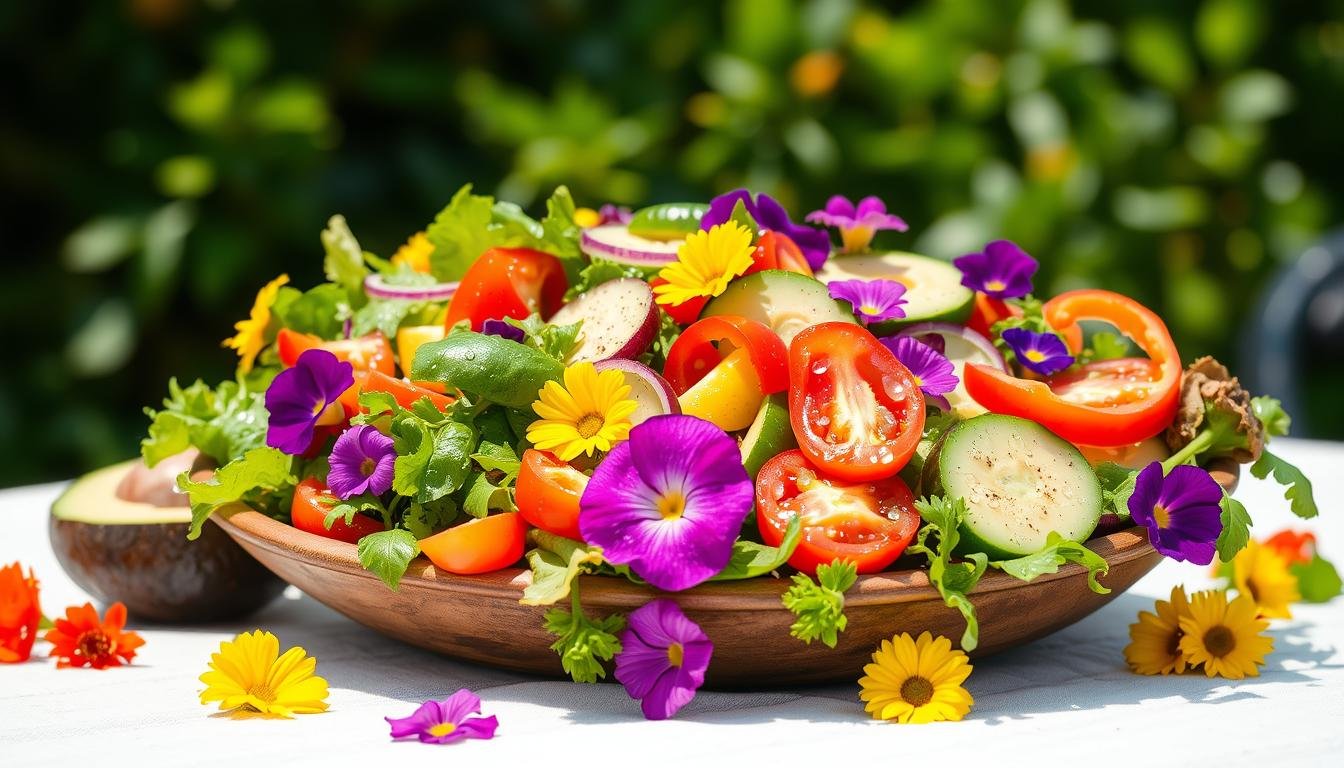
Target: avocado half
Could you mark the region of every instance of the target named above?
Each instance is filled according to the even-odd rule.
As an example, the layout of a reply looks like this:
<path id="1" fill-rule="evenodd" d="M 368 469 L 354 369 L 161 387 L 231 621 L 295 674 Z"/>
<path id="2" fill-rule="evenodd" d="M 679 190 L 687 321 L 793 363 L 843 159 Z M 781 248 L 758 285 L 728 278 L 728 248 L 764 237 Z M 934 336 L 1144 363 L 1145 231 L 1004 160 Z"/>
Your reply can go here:
<path id="1" fill-rule="evenodd" d="M 103 603 L 121 601 L 137 619 L 168 623 L 193 623 L 239 618 L 261 608 L 281 592 L 285 584 L 250 556 L 216 525 L 205 525 L 198 540 L 187 541 L 191 510 L 185 506 L 160 506 L 121 499 L 116 492 L 121 481 L 139 462 L 135 460 L 97 470 L 76 480 L 52 505 L 49 528 L 51 544 L 61 565 L 74 582 Z"/>

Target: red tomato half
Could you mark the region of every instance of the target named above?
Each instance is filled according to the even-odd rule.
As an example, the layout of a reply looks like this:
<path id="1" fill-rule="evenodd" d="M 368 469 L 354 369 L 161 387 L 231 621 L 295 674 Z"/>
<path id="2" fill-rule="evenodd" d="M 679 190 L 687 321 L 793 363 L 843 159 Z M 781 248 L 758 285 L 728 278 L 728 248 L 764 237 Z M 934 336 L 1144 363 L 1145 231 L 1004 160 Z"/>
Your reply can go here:
<path id="1" fill-rule="evenodd" d="M 830 476 L 810 464 L 802 451 L 794 449 L 776 456 L 763 466 L 756 480 L 757 521 L 762 538 L 768 545 L 777 546 L 782 540 L 790 520 L 799 516 L 802 529 L 800 543 L 788 563 L 801 571 L 814 575 L 817 566 L 839 559 L 853 563 L 861 574 L 881 572 L 902 554 L 917 532 L 920 519 L 914 508 L 914 496 L 902 480 L 895 476 L 880 480 L 854 483 Z"/>
<path id="2" fill-rule="evenodd" d="M 767 231 L 761 234 L 753 254 L 753 263 L 744 274 L 749 274 L 766 270 L 782 270 L 802 274 L 810 277 L 814 274 L 802 251 L 792 239 L 781 233 L 773 231 Z"/>
<path id="3" fill-rule="evenodd" d="M 480 255 L 463 276 L 449 304 L 445 324 L 450 329 L 462 320 L 470 320 L 471 331 L 479 331 L 484 320 L 507 318 L 524 319 L 533 313 L 539 313 L 545 319 L 561 307 L 568 284 L 561 262 L 554 256 L 544 252 L 522 248 L 491 248 Z"/>
<path id="4" fill-rule="evenodd" d="M 291 518 L 293 526 L 309 533 L 354 544 L 358 542 L 363 536 L 385 530 L 382 522 L 361 514 L 356 514 L 348 525 L 343 519 L 336 519 L 329 530 L 325 525 L 325 518 L 332 507 L 319 499 L 332 496 L 327 487 L 316 478 L 307 478 L 296 486 L 291 506 Z"/>
<path id="5" fill-rule="evenodd" d="M 521 468 L 516 483 L 516 501 L 519 512 L 528 523 L 537 528 L 565 537 L 582 541 L 578 523 L 581 497 L 589 478 L 581 472 L 547 452 L 529 448 L 523 455 Z"/>
<path id="6" fill-rule="evenodd" d="M 1062 400 L 1092 407 L 1105 407 L 1142 402 L 1152 397 L 1156 384 L 1161 380 L 1162 372 L 1160 366 L 1145 358 L 1120 358 L 1089 363 L 1071 371 L 1054 376 L 1047 381 L 1051 391 Z"/>
<path id="7" fill-rule="evenodd" d="M 330 352 L 340 360 L 350 362 L 356 371 L 378 371 L 392 377 L 395 371 L 394 358 L 391 345 L 385 335 L 378 331 L 358 338 L 325 341 L 315 335 L 299 333 L 283 327 L 278 333 L 276 342 L 278 355 L 282 363 L 288 367 L 293 366 L 303 352 L 313 348 L 319 348 Z"/>
<path id="8" fill-rule="evenodd" d="M 419 544 L 422 552 L 437 568 L 453 573 L 466 575 L 492 572 L 512 565 L 522 558 L 525 544 L 526 523 L 518 512 L 504 512 L 468 521 L 421 540 Z"/>
<path id="9" fill-rule="evenodd" d="M 836 322 L 813 325 L 796 335 L 789 350 L 790 387 L 789 408 L 792 427 L 801 449 L 812 462 L 829 474 L 850 480 L 873 480 L 892 476 L 905 466 L 921 438 L 925 416 L 925 403 L 922 393 L 908 369 L 868 331 L 854 324 Z"/>
<path id="10" fill-rule="evenodd" d="M 787 350 L 776 334 L 763 324 L 746 318 L 729 315 L 705 317 L 690 326 L 674 341 L 668 352 L 663 375 L 679 394 L 683 394 L 704 377 L 734 349 L 747 349 L 764 394 L 782 391 L 789 386 L 788 360 Z"/>

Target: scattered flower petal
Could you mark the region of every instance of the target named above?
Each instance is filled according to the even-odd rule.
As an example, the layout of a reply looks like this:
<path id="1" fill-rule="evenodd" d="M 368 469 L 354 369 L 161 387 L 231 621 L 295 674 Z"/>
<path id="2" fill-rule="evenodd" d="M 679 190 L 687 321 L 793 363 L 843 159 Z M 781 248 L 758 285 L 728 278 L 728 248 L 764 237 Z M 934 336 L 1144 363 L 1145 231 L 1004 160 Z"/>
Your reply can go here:
<path id="1" fill-rule="evenodd" d="M 468 717 L 481 712 L 481 700 L 476 694 L 465 688 L 459 690 L 443 701 L 430 700 L 421 704 L 413 714 L 404 718 L 384 717 L 390 726 L 390 738 L 397 739 L 415 737 L 424 743 L 445 744 L 468 739 L 492 739 L 498 726 L 496 716 L 480 717 Z"/>
<path id="2" fill-rule="evenodd" d="M 1207 677 L 1220 676 L 1232 679 L 1257 676 L 1266 655 L 1273 650 L 1273 640 L 1261 633 L 1268 628 L 1268 621 L 1256 618 L 1257 606 L 1249 596 L 1240 596 L 1229 603 L 1225 591 L 1203 591 L 1191 596 L 1189 615 L 1180 619 L 1181 634 L 1180 647 L 1191 666 L 1202 665 Z"/>
<path id="3" fill-rule="evenodd" d="M 16 562 L 0 568 L 0 663 L 14 663 L 26 661 L 30 658 L 33 645 L 37 637 L 42 616 L 39 598 L 39 585 L 31 569 L 25 577 L 20 563 Z"/>
<path id="4" fill-rule="evenodd" d="M 659 598 L 644 605 L 629 614 L 627 628 L 620 633 L 622 649 L 615 659 L 615 676 L 631 697 L 640 700 L 643 713 L 648 720 L 668 719 L 692 700 L 701 686 L 713 652 L 713 644 L 705 633 L 681 611 L 674 601 Z"/>
<path id="5" fill-rule="evenodd" d="M 1297 578 L 1290 570 L 1289 563 L 1279 552 L 1254 540 L 1250 540 L 1232 559 L 1232 585 L 1240 595 L 1249 596 L 1256 603 L 1259 617 L 1287 619 L 1292 618 L 1290 605 L 1302 599 Z"/>
<path id="6" fill-rule="evenodd" d="M 1190 616 L 1188 599 L 1182 587 L 1177 586 L 1172 589 L 1169 601 L 1155 601 L 1155 612 L 1142 611 L 1138 615 L 1138 621 L 1129 626 L 1130 643 L 1124 650 L 1126 661 L 1135 673 L 1146 675 L 1181 673 L 1186 670 L 1189 661 L 1179 647 L 1182 634 L 1179 621 Z"/>

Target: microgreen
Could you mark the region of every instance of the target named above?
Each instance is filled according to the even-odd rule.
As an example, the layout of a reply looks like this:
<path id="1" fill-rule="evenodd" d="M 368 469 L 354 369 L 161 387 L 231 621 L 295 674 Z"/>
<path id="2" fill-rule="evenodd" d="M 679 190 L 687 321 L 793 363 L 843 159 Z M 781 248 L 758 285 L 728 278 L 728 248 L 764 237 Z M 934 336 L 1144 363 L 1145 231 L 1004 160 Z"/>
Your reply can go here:
<path id="1" fill-rule="evenodd" d="M 549 647 L 559 655 L 563 668 L 575 682 L 593 683 L 607 675 L 602 662 L 610 661 L 621 649 L 621 644 L 616 635 L 625 625 L 625 617 L 619 613 L 591 621 L 584 613 L 580 604 L 579 591 L 576 583 L 570 590 L 571 610 L 553 609 L 545 614 L 545 629 L 559 639 Z"/>
<path id="2" fill-rule="evenodd" d="M 967 596 L 983 575 L 988 565 L 988 557 L 982 553 L 972 553 L 965 556 L 965 562 L 952 562 L 952 554 L 960 540 L 959 527 L 967 512 L 965 501 L 961 498 L 947 499 L 936 495 L 916 501 L 915 506 L 926 524 L 919 530 L 915 543 L 908 548 L 908 552 L 926 554 L 929 564 L 929 580 L 942 596 L 946 605 L 961 612 L 967 625 L 960 641 L 961 648 L 966 651 L 973 651 L 978 644 L 978 622 L 974 606 Z M 939 539 L 935 549 L 928 540 L 933 534 Z"/>
<path id="3" fill-rule="evenodd" d="M 838 641 L 838 635 L 847 627 L 847 618 L 844 614 L 844 592 L 853 585 L 857 577 L 856 567 L 851 563 L 837 559 L 831 563 L 818 566 L 816 583 L 805 574 L 796 574 L 792 577 L 793 586 L 782 595 L 783 605 L 795 614 L 796 619 L 789 630 L 792 636 L 808 644 L 817 639 L 829 647 L 834 648 Z"/>

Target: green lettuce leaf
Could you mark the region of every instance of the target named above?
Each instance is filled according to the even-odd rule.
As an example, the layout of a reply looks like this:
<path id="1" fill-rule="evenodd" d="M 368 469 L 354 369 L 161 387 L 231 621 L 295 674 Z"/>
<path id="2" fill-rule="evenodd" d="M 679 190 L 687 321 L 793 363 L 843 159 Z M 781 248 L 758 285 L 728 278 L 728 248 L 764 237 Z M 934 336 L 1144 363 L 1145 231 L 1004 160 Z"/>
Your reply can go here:
<path id="1" fill-rule="evenodd" d="M 357 553 L 362 566 L 379 577 L 393 591 L 398 590 L 400 581 L 404 575 L 410 562 L 419 554 L 420 550 L 416 537 L 409 531 L 401 529 L 392 529 L 366 535 L 360 539 L 357 545 Z"/>
<path id="2" fill-rule="evenodd" d="M 329 220 L 327 226 L 321 233 L 321 241 L 325 251 L 324 272 L 328 280 L 342 288 L 353 302 L 362 303 L 365 295 L 363 289 L 364 278 L 370 273 L 364 262 L 364 254 L 358 242 L 349 228 L 343 216 L 334 214 Z"/>
<path id="3" fill-rule="evenodd" d="M 285 286 L 280 291 L 272 312 L 281 325 L 295 332 L 313 334 L 325 339 L 333 339 L 341 336 L 345 319 L 353 313 L 348 294 L 341 286 L 325 282 L 303 293 Z"/>
<path id="4" fill-rule="evenodd" d="M 729 563 L 721 572 L 710 578 L 711 581 L 726 581 L 748 579 L 768 574 L 784 566 L 795 550 L 801 537 L 801 521 L 798 515 L 790 518 L 785 534 L 778 547 L 774 547 L 753 541 L 742 539 L 735 541 Z"/>
<path id="5" fill-rule="evenodd" d="M 1102 512 L 1115 514 L 1122 520 L 1127 520 L 1131 517 L 1128 502 L 1134 491 L 1138 472 L 1112 462 L 1102 462 L 1095 469 L 1102 491 Z"/>
<path id="6" fill-rule="evenodd" d="M 222 382 L 215 390 L 199 380 L 184 389 L 174 378 L 169 381 L 169 393 L 161 410 L 145 409 L 151 420 L 148 435 L 141 441 L 141 453 L 147 464 L 153 466 L 164 459 L 194 446 L 221 465 L 242 456 L 248 449 L 264 446 L 268 415 L 264 405 L 264 391 L 253 391 L 234 381 Z"/>
<path id="7" fill-rule="evenodd" d="M 1043 548 L 1034 553 L 1008 560 L 990 562 L 991 565 L 1023 581 L 1031 581 L 1040 575 L 1054 573 L 1066 562 L 1076 563 L 1086 568 L 1090 589 L 1099 594 L 1108 594 L 1111 590 L 1098 583 L 1097 576 L 1108 574 L 1109 566 L 1106 560 L 1080 543 L 1066 539 L 1052 530 Z"/>
<path id="8" fill-rule="evenodd" d="M 192 480 L 189 472 L 183 472 L 177 479 L 178 486 L 188 495 L 193 514 L 187 539 L 194 540 L 200 535 L 201 527 L 212 512 L 223 504 L 245 501 L 256 491 L 274 492 L 293 487 L 296 481 L 292 473 L 293 458 L 269 446 L 249 450 L 242 456 L 220 467 L 210 478 L 198 481 Z"/>

